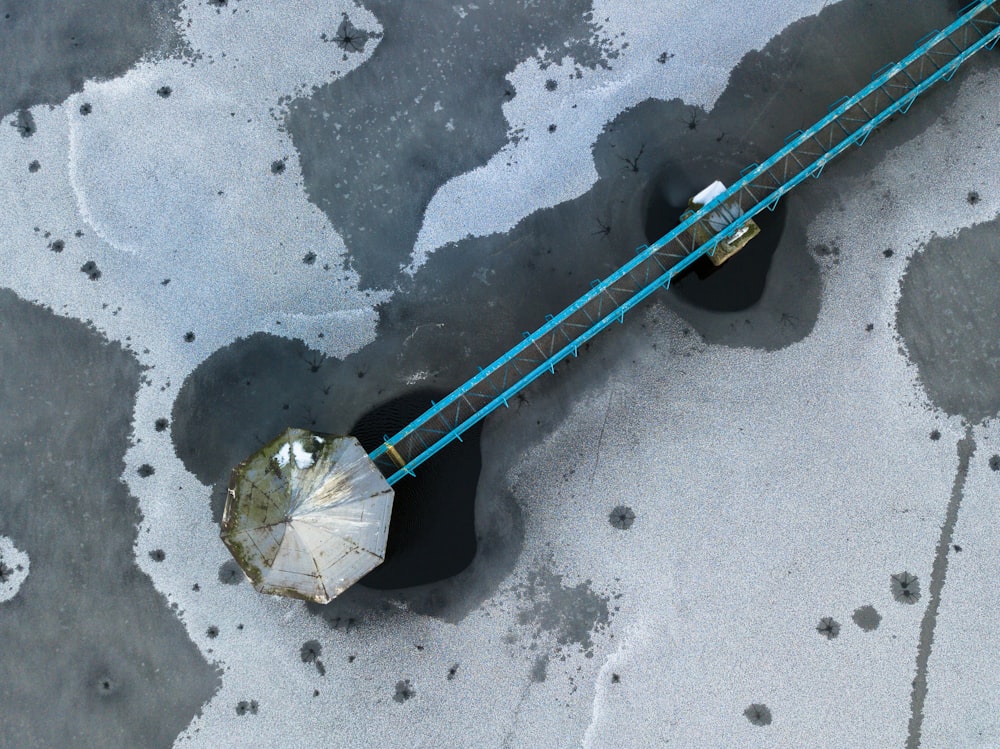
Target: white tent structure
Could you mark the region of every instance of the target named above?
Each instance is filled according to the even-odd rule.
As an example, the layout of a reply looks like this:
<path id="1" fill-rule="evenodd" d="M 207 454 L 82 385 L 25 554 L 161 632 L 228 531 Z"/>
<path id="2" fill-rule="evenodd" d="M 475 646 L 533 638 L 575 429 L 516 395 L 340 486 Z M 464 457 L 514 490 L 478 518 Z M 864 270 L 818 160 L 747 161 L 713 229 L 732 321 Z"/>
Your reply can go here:
<path id="1" fill-rule="evenodd" d="M 760 227 L 749 217 L 731 236 L 719 242 L 712 254 L 708 255 L 709 260 L 718 267 L 735 254 L 760 232 Z M 692 231 L 702 244 L 744 214 L 735 199 L 724 202 L 711 211 L 705 221 L 711 231 L 697 224 Z M 717 180 L 690 199 L 688 205 L 691 210 L 697 211 L 727 190 L 725 184 Z"/>
<path id="2" fill-rule="evenodd" d="M 301 429 L 288 429 L 236 467 L 231 478 L 221 526 L 221 538 L 258 591 L 326 603 L 383 562 L 394 492 L 355 438 L 314 433 Z"/>

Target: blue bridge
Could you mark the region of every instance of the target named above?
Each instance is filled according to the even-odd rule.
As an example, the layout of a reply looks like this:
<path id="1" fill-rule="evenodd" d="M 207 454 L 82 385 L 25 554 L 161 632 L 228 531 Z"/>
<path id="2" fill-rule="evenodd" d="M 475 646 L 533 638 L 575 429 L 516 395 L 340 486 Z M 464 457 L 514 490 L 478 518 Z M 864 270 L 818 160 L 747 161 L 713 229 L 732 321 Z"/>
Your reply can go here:
<path id="1" fill-rule="evenodd" d="M 818 178 L 831 160 L 852 146 L 862 146 L 873 131 L 897 113 L 906 113 L 920 95 L 940 80 L 949 80 L 966 60 L 981 49 L 992 49 L 1000 36 L 1000 8 L 997 0 L 982 0 L 963 7 L 954 23 L 919 40 L 912 54 L 875 72 L 869 86 L 830 105 L 828 114 L 807 130 L 793 132 L 786 138 L 784 147 L 764 162 L 743 168 L 739 180 L 696 211 L 687 211 L 676 228 L 651 245 L 638 247 L 635 258 L 603 280 L 593 280 L 590 290 L 556 316 L 550 315 L 538 330 L 523 333 L 523 340 L 428 410 L 369 454 L 391 485 L 414 470 L 497 408 L 507 406 L 515 395 L 565 359 L 577 356 L 582 345 L 615 322 L 622 322 L 625 314 L 659 289 L 668 289 L 673 279 L 703 256 L 714 257 L 732 249 L 726 242 L 742 235 L 754 215 L 766 209 L 773 211 L 784 194 L 809 177 Z"/>

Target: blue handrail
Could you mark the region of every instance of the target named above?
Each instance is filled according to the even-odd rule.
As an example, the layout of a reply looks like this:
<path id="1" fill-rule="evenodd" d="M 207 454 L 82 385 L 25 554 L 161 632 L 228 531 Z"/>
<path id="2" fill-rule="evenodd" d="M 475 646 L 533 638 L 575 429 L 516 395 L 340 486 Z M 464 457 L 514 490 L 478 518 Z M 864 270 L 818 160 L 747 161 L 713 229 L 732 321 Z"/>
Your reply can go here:
<path id="1" fill-rule="evenodd" d="M 704 255 L 713 253 L 718 244 L 729 237 L 761 210 L 774 208 L 781 197 L 808 177 L 818 178 L 826 164 L 852 145 L 862 146 L 872 131 L 897 112 L 905 113 L 920 94 L 941 79 L 948 80 L 967 59 L 983 48 L 991 49 L 1000 37 L 1000 13 L 994 5 L 998 0 L 981 0 L 965 7 L 957 20 L 942 31 L 932 32 L 919 41 L 911 54 L 899 62 L 883 66 L 873 76 L 872 82 L 853 96 L 843 97 L 831 105 L 828 114 L 807 130 L 790 134 L 783 147 L 763 163 L 750 165 L 742 170 L 740 179 L 721 194 L 697 211 L 685 213 L 677 227 L 649 246 L 639 248 L 635 257 L 602 281 L 594 280 L 591 289 L 557 315 L 547 315 L 545 323 L 533 333 L 525 333 L 522 341 L 440 401 L 369 454 L 373 461 L 388 455 L 399 468 L 386 479 L 391 484 L 412 473 L 423 462 L 502 405 L 506 407 L 510 399 L 546 372 L 554 373 L 555 365 L 578 352 L 579 347 L 615 321 L 622 322 L 625 314 L 660 288 L 669 288 L 671 280 Z M 746 209 L 739 217 L 632 295 L 558 350 L 547 355 L 544 361 L 500 391 L 487 403 L 447 431 L 428 430 L 435 440 L 401 466 L 393 446 L 421 429 L 423 425 L 461 403 L 476 386 L 532 348 L 542 351 L 539 341 L 560 327 L 569 318 L 606 292 L 625 276 L 655 256 L 722 205 L 750 188 L 780 162 L 798 152 L 830 125 L 836 124 L 847 133 L 840 121 L 855 105 L 868 114 L 860 104 L 865 98 L 886 86 L 900 73 L 914 85 L 896 100 L 887 95 L 891 103 L 790 178 L 771 190 L 767 198 Z M 928 56 L 936 46 L 947 39 L 956 53 L 941 67 L 931 61 L 936 71 L 917 83 L 907 71 L 910 65 Z M 949 37 L 967 25 L 980 33 L 980 38 L 961 51 Z M 978 16 L 989 9 L 997 18 L 986 22 L 991 29 L 984 33 L 979 31 Z"/>

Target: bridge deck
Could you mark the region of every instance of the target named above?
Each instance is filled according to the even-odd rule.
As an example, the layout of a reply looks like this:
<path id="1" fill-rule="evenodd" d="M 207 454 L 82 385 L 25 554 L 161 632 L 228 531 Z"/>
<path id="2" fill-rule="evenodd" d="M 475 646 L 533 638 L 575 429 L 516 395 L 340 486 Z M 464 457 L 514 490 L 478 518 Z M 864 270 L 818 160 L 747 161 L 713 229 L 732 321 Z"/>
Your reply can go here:
<path id="1" fill-rule="evenodd" d="M 784 147 L 762 164 L 751 164 L 742 171 L 740 180 L 701 209 L 685 213 L 679 226 L 652 245 L 638 248 L 636 257 L 603 281 L 593 281 L 591 290 L 533 333 L 524 333 L 524 340 L 397 433 L 369 455 L 393 484 L 461 434 L 546 372 L 554 373 L 556 364 L 578 353 L 579 347 L 661 287 L 668 288 L 672 279 L 703 255 L 713 253 L 719 242 L 733 234 L 751 217 L 765 208 L 773 211 L 781 197 L 807 177 L 819 177 L 827 163 L 852 145 L 861 146 L 873 131 L 896 113 L 906 113 L 918 96 L 939 80 L 950 80 L 960 65 L 978 50 L 995 46 L 1000 35 L 1000 8 L 995 0 L 982 0 L 965 6 L 955 23 L 920 40 L 910 55 L 875 72 L 871 83 L 852 97 L 845 97 L 831 105 L 826 116 L 806 131 L 796 131 L 787 138 Z M 708 216 L 723 205 L 739 217 L 718 233 L 707 225 Z M 713 235 L 710 239 L 700 244 L 695 237 Z"/>

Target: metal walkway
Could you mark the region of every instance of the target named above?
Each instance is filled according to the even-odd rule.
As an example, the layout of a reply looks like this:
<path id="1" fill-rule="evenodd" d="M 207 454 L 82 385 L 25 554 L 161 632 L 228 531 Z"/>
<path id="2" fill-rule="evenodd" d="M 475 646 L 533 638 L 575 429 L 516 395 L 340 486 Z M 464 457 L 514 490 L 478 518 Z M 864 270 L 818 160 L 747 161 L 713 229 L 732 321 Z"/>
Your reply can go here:
<path id="1" fill-rule="evenodd" d="M 871 83 L 852 97 L 845 97 L 830 106 L 828 115 L 805 131 L 797 131 L 786 138 L 785 146 L 762 164 L 752 164 L 741 171 L 741 180 L 696 212 L 686 211 L 679 226 L 653 244 L 638 248 L 636 257 L 604 280 L 593 280 L 591 290 L 559 314 L 546 316 L 546 323 L 533 333 L 523 333 L 524 340 L 443 399 L 369 454 L 391 485 L 414 469 L 501 405 L 508 406 L 509 400 L 545 372 L 554 373 L 556 364 L 577 353 L 582 345 L 660 288 L 669 288 L 672 279 L 702 256 L 714 253 L 717 244 L 737 231 L 745 221 L 766 208 L 773 211 L 782 196 L 808 177 L 819 178 L 826 164 L 852 145 L 862 146 L 873 131 L 895 113 L 906 113 L 918 96 L 939 80 L 950 80 L 962 63 L 982 48 L 992 49 L 1000 36 L 1000 0 L 981 0 L 964 7 L 955 23 L 920 40 L 910 55 L 875 72 Z M 706 223 L 713 212 L 735 218 L 718 233 Z M 708 235 L 712 238 L 698 245 L 695 237 Z"/>

